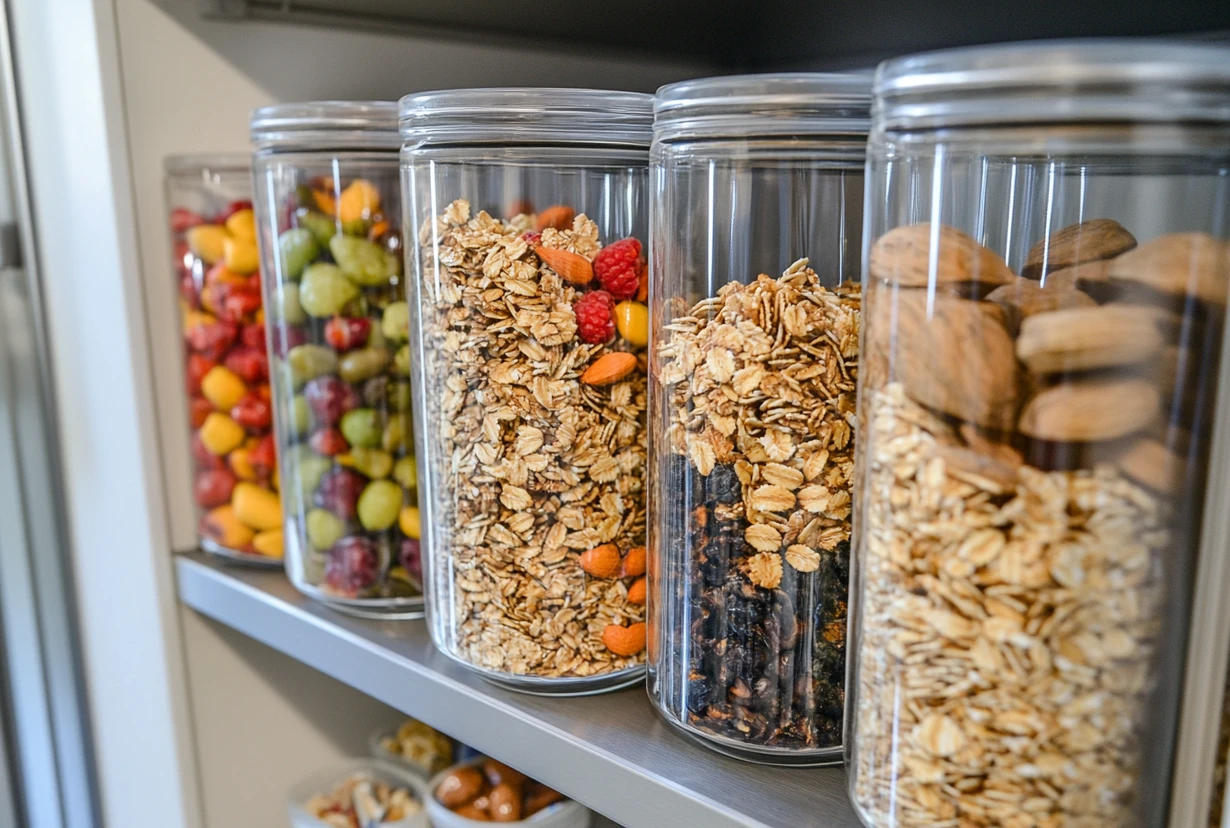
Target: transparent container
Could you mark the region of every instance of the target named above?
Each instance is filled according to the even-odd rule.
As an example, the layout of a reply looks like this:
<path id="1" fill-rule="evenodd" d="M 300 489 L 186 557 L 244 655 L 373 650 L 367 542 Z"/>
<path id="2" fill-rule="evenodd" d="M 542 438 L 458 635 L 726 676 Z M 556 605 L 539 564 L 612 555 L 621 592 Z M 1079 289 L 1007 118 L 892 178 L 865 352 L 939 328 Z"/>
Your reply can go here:
<path id="1" fill-rule="evenodd" d="M 413 297 L 415 415 L 423 499 L 429 625 L 437 648 L 494 681 L 525 692 L 565 695 L 595 692 L 633 684 L 644 674 L 644 608 L 645 451 L 647 311 L 644 254 L 648 207 L 645 193 L 652 112 L 648 95 L 590 90 L 500 89 L 433 92 L 401 99 L 403 189 Z"/>
<path id="2" fill-rule="evenodd" d="M 268 320 L 275 421 L 285 500 L 286 571 L 293 584 L 304 593 L 351 614 L 380 617 L 418 617 L 422 612 L 419 532 L 409 379 L 409 313 L 405 298 L 397 158 L 396 104 L 385 102 L 320 102 L 278 105 L 256 110 L 252 115 L 253 171 Z"/>
<path id="3" fill-rule="evenodd" d="M 427 809 L 431 798 L 427 785 L 420 775 L 394 763 L 377 759 L 349 759 L 340 764 L 312 774 L 299 782 L 288 792 L 287 805 L 291 828 L 328 828 L 336 824 L 317 816 L 318 811 L 336 817 L 345 814 L 337 809 L 346 807 L 354 801 L 350 793 L 356 783 L 364 783 L 389 789 L 407 791 L 413 804 L 397 803 L 404 811 L 400 819 L 371 823 L 372 828 L 428 828 L 431 824 Z M 381 799 L 380 804 L 388 804 Z"/>
<path id="4" fill-rule="evenodd" d="M 1213 431 L 1228 415 L 1215 409 L 1230 270 L 1230 53 L 1225 47 L 1109 41 L 1049 43 L 957 50 L 888 61 L 877 74 L 870 145 L 857 521 L 847 753 L 852 799 L 868 826 L 1162 826 L 1165 818 Z"/>
<path id="5" fill-rule="evenodd" d="M 764 763 L 811 764 L 840 761 L 845 678 L 845 617 L 847 604 L 855 387 L 858 373 L 859 257 L 871 75 L 789 74 L 716 78 L 668 85 L 658 92 L 651 169 L 655 201 L 650 295 L 652 317 L 649 694 L 666 720 L 715 750 Z"/>
<path id="6" fill-rule="evenodd" d="M 177 286 L 178 308 L 184 342 L 184 372 L 189 418 L 193 494 L 201 549 L 230 561 L 266 567 L 282 567 L 283 541 L 262 302 L 248 156 L 177 155 L 164 160 L 164 182 L 173 250 L 172 269 Z"/>

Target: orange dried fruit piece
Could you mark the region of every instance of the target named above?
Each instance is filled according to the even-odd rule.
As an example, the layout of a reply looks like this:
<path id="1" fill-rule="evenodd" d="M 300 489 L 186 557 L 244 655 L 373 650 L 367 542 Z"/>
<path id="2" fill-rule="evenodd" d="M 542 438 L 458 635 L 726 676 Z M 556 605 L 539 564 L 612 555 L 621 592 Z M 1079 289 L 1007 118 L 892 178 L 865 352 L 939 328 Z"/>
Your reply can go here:
<path id="1" fill-rule="evenodd" d="M 559 230 L 564 230 L 571 227 L 575 216 L 575 209 L 564 205 L 554 205 L 545 209 L 536 216 L 536 229 L 539 233 L 548 228 L 553 228 Z"/>
<path id="2" fill-rule="evenodd" d="M 603 386 L 612 384 L 626 378 L 637 366 L 637 358 L 633 354 L 624 352 L 611 352 L 604 355 L 591 364 L 582 375 L 581 379 L 582 383 L 593 386 Z"/>
<path id="3" fill-rule="evenodd" d="M 354 179 L 342 192 L 338 200 L 338 217 L 344 224 L 369 218 L 379 210 L 381 203 L 381 198 L 378 189 L 370 182 L 364 179 Z"/>
<path id="4" fill-rule="evenodd" d="M 201 521 L 200 530 L 202 535 L 227 548 L 237 549 L 247 546 L 254 538 L 254 531 L 239 520 L 230 504 L 226 504 L 209 511 Z"/>
<path id="5" fill-rule="evenodd" d="M 562 279 L 575 285 L 585 285 L 592 281 L 594 274 L 591 262 L 579 254 L 564 250 L 544 247 L 539 247 L 536 251 L 540 259 L 559 274 Z"/>
<path id="6" fill-rule="evenodd" d="M 644 576 L 646 569 L 647 549 L 643 546 L 631 548 L 627 554 L 623 563 L 623 577 L 635 577 Z"/>
<path id="7" fill-rule="evenodd" d="M 583 570 L 594 577 L 605 578 L 615 578 L 621 570 L 621 563 L 619 550 L 614 544 L 606 543 L 580 554 L 580 565 Z"/>
<path id="8" fill-rule="evenodd" d="M 642 621 L 625 627 L 615 624 L 607 625 L 603 632 L 603 643 L 613 653 L 620 656 L 631 656 L 639 653 L 646 647 L 646 625 Z"/>

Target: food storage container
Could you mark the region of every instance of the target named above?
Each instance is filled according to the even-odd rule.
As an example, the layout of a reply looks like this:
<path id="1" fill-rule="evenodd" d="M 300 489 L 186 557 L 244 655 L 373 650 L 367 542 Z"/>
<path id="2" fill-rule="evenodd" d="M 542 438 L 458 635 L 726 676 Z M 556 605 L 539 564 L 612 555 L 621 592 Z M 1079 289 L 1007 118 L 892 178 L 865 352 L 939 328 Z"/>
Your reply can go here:
<path id="1" fill-rule="evenodd" d="M 878 69 L 869 150 L 860 459 L 852 671 L 846 746 L 853 803 L 868 826 L 1163 826 L 1189 619 L 1214 428 L 1229 415 L 1215 410 L 1230 269 L 1230 50 L 1224 47 L 1133 42 L 1058 42 L 950 51 L 889 61 Z"/>
<path id="2" fill-rule="evenodd" d="M 408 719 L 396 728 L 382 727 L 373 732 L 369 738 L 369 748 L 372 755 L 379 759 L 403 765 L 424 778 L 430 777 L 453 763 L 458 746 L 444 734 L 415 719 Z"/>
<path id="3" fill-rule="evenodd" d="M 395 803 L 406 811 L 400 819 L 374 822 L 370 828 L 429 828 L 430 824 L 426 807 L 431 797 L 423 780 L 407 769 L 388 762 L 370 759 L 351 759 L 339 766 L 315 773 L 294 786 L 288 794 L 288 811 L 292 828 L 332 828 L 336 823 L 326 821 L 316 815 L 317 808 L 325 812 L 354 803 L 357 799 L 351 793 L 355 782 L 365 782 L 374 786 L 384 786 L 390 794 L 400 789 L 409 792 L 412 804 L 401 801 Z M 388 801 L 379 788 L 372 790 L 379 805 L 387 805 Z M 359 799 L 365 799 L 366 790 L 359 794 Z M 368 823 L 361 823 L 364 828 L 368 828 Z"/>
<path id="4" fill-rule="evenodd" d="M 164 166 L 178 304 L 184 340 L 184 373 L 191 433 L 192 490 L 201 548 L 232 562 L 282 567 L 283 538 L 274 442 L 256 232 L 251 200 L 251 177 L 248 156 L 168 156 Z"/>
<path id="5" fill-rule="evenodd" d="M 285 498 L 286 570 L 296 588 L 341 610 L 360 615 L 412 617 L 422 613 L 418 536 L 419 532 L 409 386 L 408 309 L 405 299 L 397 157 L 396 104 L 380 102 L 323 102 L 277 105 L 254 111 L 251 122 L 260 247 L 264 266 L 275 421 Z"/>
<path id="6" fill-rule="evenodd" d="M 403 189 L 412 291 L 415 402 L 430 622 L 436 647 L 489 678 L 516 689 L 553 694 L 586 693 L 631 684 L 643 675 L 644 488 L 647 318 L 645 299 L 646 181 L 652 112 L 648 95 L 592 90 L 498 89 L 433 92 L 401 99 Z"/>
<path id="7" fill-rule="evenodd" d="M 434 776 L 428 784 L 427 810 L 434 828 L 471 828 L 493 822 L 528 828 L 589 828 L 591 821 L 590 811 L 580 804 L 506 766 L 487 758 L 479 758 L 461 763 Z"/>
<path id="8" fill-rule="evenodd" d="M 805 764 L 839 761 L 844 700 L 846 617 L 860 297 L 859 274 L 865 148 L 870 100 L 870 75 L 791 74 L 717 78 L 669 85 L 658 92 L 651 169 L 655 202 L 651 272 L 651 471 L 649 539 L 649 693 L 665 719 L 710 747 L 741 758 L 768 763 Z"/>

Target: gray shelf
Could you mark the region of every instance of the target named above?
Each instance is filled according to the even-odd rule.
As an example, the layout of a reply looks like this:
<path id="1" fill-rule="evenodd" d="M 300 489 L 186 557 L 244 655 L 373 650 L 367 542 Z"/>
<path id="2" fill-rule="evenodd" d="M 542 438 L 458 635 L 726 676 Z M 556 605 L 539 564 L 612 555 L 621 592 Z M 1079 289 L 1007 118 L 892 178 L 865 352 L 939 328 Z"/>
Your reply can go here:
<path id="1" fill-rule="evenodd" d="M 183 604 L 435 727 L 545 782 L 627 828 L 724 828 L 728 826 L 771 826 L 778 828 L 859 826 L 846 792 L 846 777 L 840 768 L 795 769 L 758 766 L 730 759 L 698 746 L 678 734 L 656 714 L 640 686 L 601 696 L 553 699 L 513 693 L 491 685 L 432 648 L 424 622 L 368 621 L 339 615 L 294 591 L 281 573 L 227 568 L 198 553 L 177 557 L 178 591 Z"/>

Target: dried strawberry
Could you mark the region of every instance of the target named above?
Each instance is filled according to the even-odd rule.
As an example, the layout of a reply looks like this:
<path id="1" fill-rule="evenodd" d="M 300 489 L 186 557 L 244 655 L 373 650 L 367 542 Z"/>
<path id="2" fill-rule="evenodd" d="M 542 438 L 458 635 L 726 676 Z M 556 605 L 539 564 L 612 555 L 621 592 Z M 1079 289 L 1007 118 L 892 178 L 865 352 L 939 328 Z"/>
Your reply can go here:
<path id="1" fill-rule="evenodd" d="M 238 335 L 238 327 L 234 324 L 223 320 L 211 323 L 199 324 L 192 327 L 186 332 L 186 339 L 190 348 L 194 351 L 210 360 L 218 360 L 228 351 Z"/>
<path id="2" fill-rule="evenodd" d="M 523 234 L 521 238 L 531 247 L 533 247 L 540 243 L 542 235 L 540 232 L 531 231 Z"/>
<path id="3" fill-rule="evenodd" d="M 181 234 L 191 228 L 205 223 L 205 219 L 195 212 L 182 208 L 176 208 L 172 210 L 170 218 L 171 229 L 174 234 Z"/>
<path id="4" fill-rule="evenodd" d="M 269 402 L 256 393 L 247 392 L 231 410 L 230 415 L 233 420 L 250 431 L 262 431 L 270 427 L 272 420 L 272 408 Z"/>
<path id="5" fill-rule="evenodd" d="M 586 343 L 597 344 L 608 342 L 615 334 L 615 324 L 613 319 L 614 301 L 610 293 L 601 290 L 587 293 L 574 302 L 573 309 L 576 317 L 579 335 Z"/>
<path id="6" fill-rule="evenodd" d="M 190 399 L 189 405 L 190 413 L 190 423 L 193 429 L 201 427 L 210 413 L 212 413 L 214 409 L 212 405 L 208 400 L 201 396 L 195 396 Z"/>
<path id="7" fill-rule="evenodd" d="M 277 464 L 276 447 L 273 434 L 266 434 L 260 438 L 250 452 L 249 460 L 256 474 L 262 479 L 271 476 Z"/>
<path id="8" fill-rule="evenodd" d="M 241 332 L 240 339 L 243 345 L 263 351 L 266 349 L 266 342 L 265 327 L 263 323 L 256 323 L 244 326 Z"/>
<path id="9" fill-rule="evenodd" d="M 261 306 L 261 293 L 248 290 L 232 290 L 230 294 L 225 298 L 221 307 L 220 316 L 224 319 L 232 322 L 241 323 L 250 318 Z"/>
<path id="10" fill-rule="evenodd" d="M 641 242 L 635 238 L 627 238 L 616 242 L 600 250 L 591 261 L 594 273 L 602 287 L 618 301 L 631 298 L 637 295 L 645 270 L 645 260 L 641 257 L 642 249 Z"/>
<path id="11" fill-rule="evenodd" d="M 247 347 L 238 347 L 229 353 L 225 360 L 225 366 L 238 375 L 247 383 L 257 382 L 268 377 L 268 364 L 267 357 L 263 350 Z"/>
<path id="12" fill-rule="evenodd" d="M 186 390 L 189 396 L 199 395 L 201 391 L 201 382 L 205 374 L 218 363 L 199 354 L 188 354 L 185 367 Z"/>

